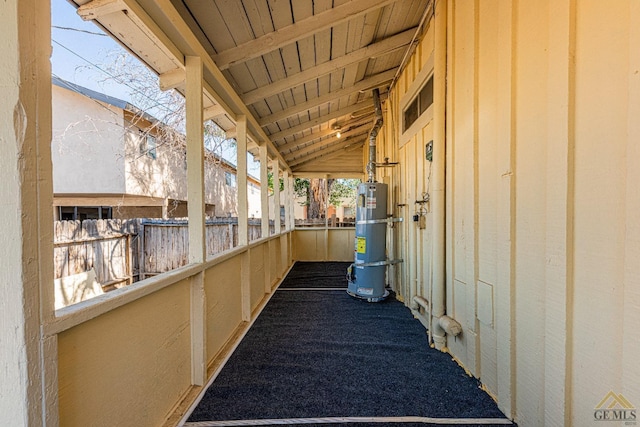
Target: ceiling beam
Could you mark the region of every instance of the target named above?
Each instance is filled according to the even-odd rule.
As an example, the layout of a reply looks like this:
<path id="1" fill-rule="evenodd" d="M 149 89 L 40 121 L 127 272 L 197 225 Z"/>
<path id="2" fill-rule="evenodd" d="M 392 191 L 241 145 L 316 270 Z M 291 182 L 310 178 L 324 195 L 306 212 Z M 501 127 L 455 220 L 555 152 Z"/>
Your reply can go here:
<path id="1" fill-rule="evenodd" d="M 349 131 L 342 134 L 340 138 L 336 136 L 330 139 L 326 139 L 302 148 L 300 150 L 294 151 L 284 156 L 287 162 L 293 161 L 298 158 L 302 157 L 310 153 L 322 148 L 333 144 L 340 141 L 344 141 L 351 137 L 368 133 L 370 129 L 366 126 L 362 126 Z"/>
<path id="2" fill-rule="evenodd" d="M 219 69 L 224 70 L 232 66 L 258 57 L 326 29 L 392 3 L 397 0 L 352 0 L 344 4 L 314 15 L 290 25 L 269 33 L 220 53 L 213 58 Z"/>
<path id="3" fill-rule="evenodd" d="M 317 107 L 326 103 L 337 100 L 343 97 L 370 90 L 380 86 L 392 80 L 396 74 L 397 68 L 393 68 L 384 72 L 371 76 L 360 81 L 354 85 L 332 92 L 327 93 L 321 96 L 314 98 L 281 111 L 263 117 L 258 120 L 261 126 L 265 126 Z"/>
<path id="4" fill-rule="evenodd" d="M 337 118 L 355 113 L 356 112 L 373 106 L 372 98 L 367 98 L 366 100 L 331 112 L 300 124 L 270 135 L 271 141 L 275 141 L 295 134 Z"/>
<path id="5" fill-rule="evenodd" d="M 293 171 L 291 176 L 295 178 L 321 178 L 319 179 L 328 178 L 341 178 L 345 179 L 349 178 L 354 179 L 361 179 L 365 173 L 362 171 L 355 171 L 333 172 L 329 173 L 323 172 L 317 172 Z"/>
<path id="6" fill-rule="evenodd" d="M 176 69 L 163 73 L 159 75 L 159 85 L 161 90 L 164 91 L 177 88 L 184 85 L 186 78 L 186 74 L 184 68 L 176 68 Z"/>
<path id="7" fill-rule="evenodd" d="M 227 114 L 226 110 L 221 106 L 219 104 L 215 104 L 211 106 L 204 108 L 203 113 L 203 117 L 204 121 L 213 119 L 213 118 L 221 116 Z"/>
<path id="8" fill-rule="evenodd" d="M 320 132 L 314 133 L 285 144 L 278 146 L 278 150 L 282 153 L 293 148 L 319 139 L 336 133 L 338 129 L 334 129 L 332 125 L 330 128 Z M 343 132 L 353 127 L 359 126 L 365 123 L 370 123 L 372 120 L 370 116 L 366 116 L 353 121 L 346 122 L 341 125 L 339 129 Z M 339 123 L 334 123 L 335 125 Z"/>
<path id="9" fill-rule="evenodd" d="M 319 151 L 314 152 L 295 160 L 291 161 L 290 166 L 293 167 L 298 166 L 302 164 L 323 156 L 339 151 L 349 146 L 354 146 L 358 144 L 362 144 L 366 140 L 366 136 L 365 138 L 351 138 L 339 143 L 331 145 Z"/>
<path id="10" fill-rule="evenodd" d="M 78 7 L 77 13 L 84 21 L 95 20 L 99 21 L 103 18 L 109 18 L 110 15 L 117 14 L 124 14 L 128 18 L 135 28 L 141 32 L 170 59 L 176 67 L 185 69 L 185 56 L 175 44 L 157 24 L 136 1 L 128 0 L 91 0 Z M 109 25 L 101 25 L 102 27 L 120 41 L 124 46 L 133 51 L 132 45 L 132 41 L 127 38 L 131 35 L 116 34 L 109 32 Z M 151 68 L 151 63 L 142 53 L 138 52 L 136 54 L 140 60 Z"/>
<path id="11" fill-rule="evenodd" d="M 77 10 L 78 15 L 84 20 L 94 20 L 111 13 L 120 12 L 126 9 L 121 0 L 94 0 L 80 6 Z"/>
<path id="12" fill-rule="evenodd" d="M 298 86 L 327 74 L 340 70 L 345 67 L 373 57 L 388 53 L 396 49 L 401 48 L 410 43 L 415 33 L 415 28 L 413 28 L 387 38 L 375 43 L 319 65 L 310 68 L 286 78 L 278 80 L 270 84 L 258 88 L 241 95 L 241 99 L 248 105 L 277 94 L 283 92 L 288 89 Z"/>

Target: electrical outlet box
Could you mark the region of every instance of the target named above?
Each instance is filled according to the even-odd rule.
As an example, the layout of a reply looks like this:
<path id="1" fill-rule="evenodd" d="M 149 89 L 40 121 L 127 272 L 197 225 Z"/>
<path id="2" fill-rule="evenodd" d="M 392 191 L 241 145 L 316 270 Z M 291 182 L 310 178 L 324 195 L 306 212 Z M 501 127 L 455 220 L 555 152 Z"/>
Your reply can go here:
<path id="1" fill-rule="evenodd" d="M 430 162 L 432 161 L 433 153 L 433 140 L 432 140 L 427 143 L 425 148 L 426 156 L 426 160 Z"/>

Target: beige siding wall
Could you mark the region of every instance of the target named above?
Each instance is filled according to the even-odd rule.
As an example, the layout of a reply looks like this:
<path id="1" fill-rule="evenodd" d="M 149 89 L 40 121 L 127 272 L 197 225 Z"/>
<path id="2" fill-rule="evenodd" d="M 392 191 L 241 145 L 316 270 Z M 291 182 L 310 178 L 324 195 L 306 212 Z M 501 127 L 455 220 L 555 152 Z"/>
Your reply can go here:
<path id="1" fill-rule="evenodd" d="M 124 425 L 151 426 L 163 425 L 169 416 L 172 420 L 166 425 L 173 425 L 189 403 L 196 397 L 199 389 L 192 386 L 192 353 L 202 347 L 194 342 L 192 319 L 197 318 L 199 307 L 204 311 L 204 350 L 209 375 L 213 375 L 237 344 L 279 280 L 291 265 L 288 253 L 290 234 L 285 234 L 255 244 L 217 261 L 209 261 L 204 274 L 204 304 L 193 300 L 191 285 L 193 280 L 200 280 L 198 272 L 89 320 L 83 321 L 57 334 L 57 365 L 60 426 L 103 426 Z M 243 306 L 250 307 L 252 313 L 244 317 Z M 265 271 L 267 265 L 271 266 L 267 275 Z"/>
<path id="2" fill-rule="evenodd" d="M 293 235 L 294 242 L 293 246 L 294 250 L 294 259 L 297 261 L 343 261 L 345 262 L 354 260 L 354 249 L 355 229 L 351 228 L 322 229 L 315 229 L 311 228 L 307 229 L 302 228 L 296 230 Z"/>
<path id="3" fill-rule="evenodd" d="M 492 0 L 447 3 L 446 200 L 446 264 L 447 312 L 465 328 L 461 338 L 448 340 L 448 350 L 481 380 L 505 412 L 523 425 L 593 425 L 594 410 L 609 391 L 622 394 L 637 408 L 640 404 L 640 370 L 634 361 L 640 354 L 640 229 L 637 213 L 640 209 L 640 72 L 640 5 L 636 2 L 557 1 L 515 2 Z M 378 153 L 401 163 L 377 177 L 390 183 L 394 202 L 407 205 L 394 210 L 406 219 L 390 239 L 405 260 L 395 286 L 406 301 L 428 288 L 432 252 L 430 212 L 423 231 L 409 220 L 416 211 L 415 200 L 429 188 L 430 163 L 424 160 L 424 145 L 433 138 L 432 122 L 426 124 L 400 147 L 400 109 L 407 90 L 429 63 L 434 44 L 432 23 L 386 102 L 385 126 Z"/>
<path id="4" fill-rule="evenodd" d="M 60 425 L 68 426 L 161 425 L 171 409 L 189 386 L 190 372 L 189 288 L 187 279 L 186 283 L 176 285 L 98 317 L 59 335 L 58 378 L 59 393 Z"/>

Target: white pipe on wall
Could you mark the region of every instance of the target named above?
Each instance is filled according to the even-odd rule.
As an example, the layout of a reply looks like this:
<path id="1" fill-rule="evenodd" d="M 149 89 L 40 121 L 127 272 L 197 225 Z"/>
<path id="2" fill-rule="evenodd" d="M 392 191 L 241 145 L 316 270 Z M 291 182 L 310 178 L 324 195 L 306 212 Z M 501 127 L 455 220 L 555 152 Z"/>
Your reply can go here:
<path id="1" fill-rule="evenodd" d="M 441 328 L 443 329 L 445 333 L 454 337 L 462 333 L 462 328 L 461 324 L 454 319 L 446 315 L 443 315 L 439 317 L 436 317 L 431 314 L 431 306 L 428 301 L 424 298 L 420 296 L 415 296 L 413 299 L 417 306 L 421 307 L 425 312 L 426 316 L 430 315 L 431 319 L 431 324 L 433 325 L 437 324 Z"/>

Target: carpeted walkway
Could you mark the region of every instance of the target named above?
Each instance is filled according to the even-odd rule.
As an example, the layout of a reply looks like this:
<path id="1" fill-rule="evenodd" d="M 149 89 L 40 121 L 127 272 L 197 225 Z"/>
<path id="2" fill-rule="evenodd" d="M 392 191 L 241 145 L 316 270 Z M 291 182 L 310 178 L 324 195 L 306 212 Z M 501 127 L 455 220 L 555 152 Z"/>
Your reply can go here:
<path id="1" fill-rule="evenodd" d="M 191 415 L 186 425 L 200 426 L 233 425 L 229 423 L 206 423 L 211 421 L 246 420 L 287 420 L 298 418 L 306 420 L 279 422 L 291 425 L 328 425 L 341 421 L 335 417 L 368 417 L 368 419 L 345 419 L 358 426 L 369 425 L 410 426 L 427 425 L 428 418 L 394 419 L 389 417 L 468 418 L 492 418 L 507 421 L 494 402 L 448 355 L 430 348 L 424 328 L 401 303 L 391 297 L 383 302 L 374 304 L 355 299 L 346 294 L 346 268 L 350 263 L 297 263 L 289 274 Z M 235 425 L 258 425 L 257 421 Z M 313 420 L 322 417 L 333 417 L 327 420 Z"/>

